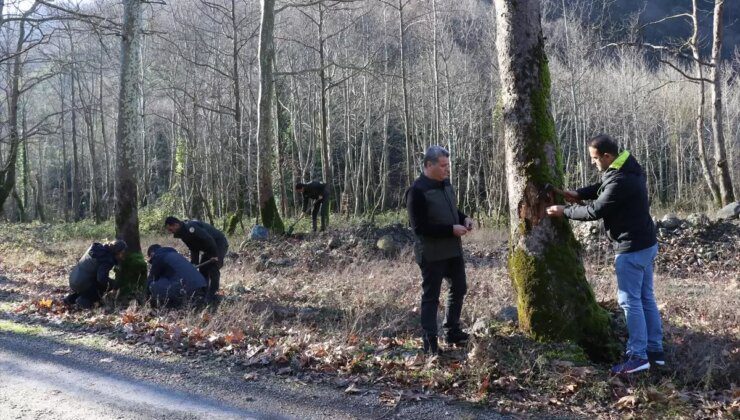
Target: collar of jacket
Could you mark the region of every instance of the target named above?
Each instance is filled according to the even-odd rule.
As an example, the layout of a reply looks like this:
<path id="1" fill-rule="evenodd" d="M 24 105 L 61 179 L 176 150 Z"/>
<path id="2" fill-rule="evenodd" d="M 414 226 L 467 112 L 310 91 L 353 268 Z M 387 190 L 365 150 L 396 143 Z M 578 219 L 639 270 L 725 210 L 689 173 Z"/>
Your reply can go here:
<path id="1" fill-rule="evenodd" d="M 450 184 L 449 178 L 444 179 L 446 180 L 440 181 L 434 180 L 428 177 L 424 174 L 422 173 L 420 177 L 426 185 L 430 188 L 443 188 L 447 185 L 451 185 Z"/>
<path id="2" fill-rule="evenodd" d="M 597 191 L 597 195 L 600 195 L 606 183 L 616 177 L 620 170 L 626 162 L 630 156 L 629 152 L 625 150 L 621 153 L 618 156 L 606 170 L 602 173 L 601 180 L 602 184 Z"/>
<path id="3" fill-rule="evenodd" d="M 612 163 L 609 167 L 609 169 L 615 169 L 619 170 L 624 164 L 627 160 L 631 154 L 626 150 L 619 154 L 619 155 Z"/>

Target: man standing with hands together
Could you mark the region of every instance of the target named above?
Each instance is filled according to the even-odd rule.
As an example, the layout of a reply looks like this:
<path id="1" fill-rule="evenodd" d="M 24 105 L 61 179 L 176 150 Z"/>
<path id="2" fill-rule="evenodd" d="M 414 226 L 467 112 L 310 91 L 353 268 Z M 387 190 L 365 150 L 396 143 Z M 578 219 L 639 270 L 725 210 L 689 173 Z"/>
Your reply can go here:
<path id="1" fill-rule="evenodd" d="M 450 285 L 446 308 L 446 314 L 443 326 L 447 343 L 459 345 L 464 344 L 468 341 L 469 335 L 461 330 L 460 319 L 463 301 L 467 289 L 461 237 L 473 229 L 473 220 L 458 210 L 455 193 L 449 180 L 450 170 L 449 152 L 441 146 L 432 146 L 426 151 L 423 162 L 423 172 L 406 192 L 406 201 L 409 220 L 415 236 L 415 255 L 422 274 L 421 324 L 423 331 L 423 349 L 425 353 L 438 353 L 438 335 L 437 316 L 442 280 L 447 277 Z"/>

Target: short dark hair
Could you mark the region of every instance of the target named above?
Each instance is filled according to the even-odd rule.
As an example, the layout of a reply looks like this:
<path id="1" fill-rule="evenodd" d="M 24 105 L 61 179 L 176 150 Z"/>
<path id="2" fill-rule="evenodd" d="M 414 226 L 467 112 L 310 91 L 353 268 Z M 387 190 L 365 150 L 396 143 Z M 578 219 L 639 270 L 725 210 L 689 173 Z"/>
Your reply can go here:
<path id="1" fill-rule="evenodd" d="M 596 149 L 599 154 L 603 154 L 608 153 L 616 157 L 619 153 L 619 146 L 612 138 L 605 134 L 601 134 L 592 138 L 589 142 L 589 147 Z"/>
<path id="2" fill-rule="evenodd" d="M 118 254 L 119 252 L 123 252 L 127 250 L 128 247 L 125 241 L 121 239 L 117 239 L 115 240 L 110 242 L 104 245 L 114 254 Z"/>
<path id="3" fill-rule="evenodd" d="M 165 220 L 165 226 L 168 226 L 176 224 L 181 224 L 182 222 L 176 217 L 172 216 L 168 216 Z"/>
<path id="4" fill-rule="evenodd" d="M 423 166 L 426 167 L 427 163 L 434 163 L 436 164 L 441 156 L 448 157 L 449 159 L 450 153 L 443 147 L 438 145 L 434 145 L 429 147 L 426 151 L 424 155 L 423 162 Z"/>
<path id="5" fill-rule="evenodd" d="M 305 188 L 306 184 L 298 182 L 298 183 L 295 184 L 295 190 L 296 190 L 300 189 Z"/>
<path id="6" fill-rule="evenodd" d="M 153 254 L 158 250 L 162 248 L 161 245 L 157 244 L 152 244 L 154 245 L 150 245 L 147 250 L 147 255 L 149 258 Z"/>

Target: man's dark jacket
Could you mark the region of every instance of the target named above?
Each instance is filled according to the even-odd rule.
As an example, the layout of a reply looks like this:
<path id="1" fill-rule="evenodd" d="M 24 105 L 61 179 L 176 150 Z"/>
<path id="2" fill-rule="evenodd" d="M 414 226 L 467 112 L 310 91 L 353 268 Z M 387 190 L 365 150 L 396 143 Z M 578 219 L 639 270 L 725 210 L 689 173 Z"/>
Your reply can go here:
<path id="1" fill-rule="evenodd" d="M 150 261 L 151 267 L 148 278 L 148 287 L 154 282 L 165 281 L 179 284 L 188 295 L 191 295 L 198 290 L 206 288 L 207 284 L 205 279 L 198 270 L 173 248 L 169 247 L 162 247 L 155 251 Z"/>
<path id="2" fill-rule="evenodd" d="M 453 234 L 453 225 L 463 225 L 467 216 L 458 210 L 454 191 L 448 179 L 441 181 L 433 180 L 422 174 L 405 193 L 406 203 L 410 224 L 416 237 L 414 249 L 417 263 L 437 261 L 462 256 L 462 246 L 461 239 Z"/>
<path id="3" fill-rule="evenodd" d="M 69 283 L 72 290 L 77 293 L 82 293 L 94 286 L 98 286 L 99 289 L 104 289 L 113 286 L 113 282 L 109 277 L 109 272 L 117 263 L 113 253 L 103 245 L 96 242 L 91 245 L 80 260 L 70 273 Z"/>
<path id="4" fill-rule="evenodd" d="M 184 221 L 180 228 L 173 236 L 182 240 L 191 252 L 191 263 L 196 264 L 203 262 L 213 257 L 218 257 L 222 264 L 228 248 L 228 242 L 223 233 L 211 225 L 197 220 Z M 200 252 L 204 254 L 202 258 L 199 258 Z"/>
<path id="5" fill-rule="evenodd" d="M 322 200 L 326 200 L 328 195 L 328 189 L 326 188 L 326 184 L 317 181 L 313 181 L 308 184 L 304 185 L 302 193 L 303 199 L 303 211 L 308 212 L 309 200 L 319 200 L 320 196 Z"/>
<path id="6" fill-rule="evenodd" d="M 621 153 L 607 170 L 603 172 L 601 182 L 578 190 L 579 198 L 587 200 L 595 200 L 587 205 L 573 205 L 565 207 L 564 214 L 569 219 L 585 221 L 603 219 L 605 229 L 617 253 L 633 252 L 649 248 L 657 243 L 655 226 L 650 215 L 645 173 L 635 158 L 625 151 Z"/>

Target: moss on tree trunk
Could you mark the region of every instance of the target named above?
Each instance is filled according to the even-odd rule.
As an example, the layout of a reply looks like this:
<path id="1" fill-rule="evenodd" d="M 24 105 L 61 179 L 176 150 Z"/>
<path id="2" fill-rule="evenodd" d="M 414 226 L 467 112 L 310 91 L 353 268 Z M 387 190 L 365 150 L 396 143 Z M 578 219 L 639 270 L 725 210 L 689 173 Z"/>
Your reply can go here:
<path id="1" fill-rule="evenodd" d="M 241 222 L 243 215 L 244 208 L 241 205 L 230 217 L 229 215 L 226 225 L 226 232 L 228 235 L 232 235 L 235 233 L 237 225 Z"/>
<path id="2" fill-rule="evenodd" d="M 586 279 L 581 254 L 581 247 L 574 237 L 567 219 L 549 218 L 544 209 L 563 200 L 544 188 L 547 183 L 562 188 L 563 182 L 563 167 L 561 154 L 556 142 L 555 124 L 550 111 L 550 78 L 540 22 L 540 6 L 538 0 L 523 0 L 515 2 L 496 0 L 497 18 L 497 46 L 502 86 L 502 119 L 506 146 L 507 180 L 511 224 L 509 270 L 516 293 L 520 328 L 538 340 L 572 341 L 578 343 L 593 360 L 613 360 L 622 352 L 613 332 L 609 314 L 597 304 L 593 291 Z"/>
<path id="3" fill-rule="evenodd" d="M 586 279 L 582 262 L 580 245 L 576 240 L 567 222 L 563 219 L 552 220 L 557 234 L 546 246 L 542 253 L 538 255 L 528 252 L 522 248 L 512 248 L 509 260 L 509 270 L 516 293 L 520 327 L 537 340 L 573 341 L 580 345 L 592 359 L 605 361 L 613 360 L 619 356 L 621 349 L 613 333 L 609 314 L 597 304 L 592 288 Z"/>
<path id="4" fill-rule="evenodd" d="M 280 234 L 284 233 L 285 227 L 281 217 L 280 217 L 274 196 L 271 196 L 265 204 L 261 209 L 261 218 L 264 226 L 274 233 Z"/>
<path id="5" fill-rule="evenodd" d="M 147 274 L 147 264 L 141 252 L 129 252 L 119 266 L 116 276 L 116 282 L 119 290 L 118 295 L 120 300 L 126 300 L 135 297 L 142 297 L 144 293 L 145 282 Z"/>

